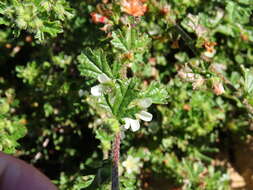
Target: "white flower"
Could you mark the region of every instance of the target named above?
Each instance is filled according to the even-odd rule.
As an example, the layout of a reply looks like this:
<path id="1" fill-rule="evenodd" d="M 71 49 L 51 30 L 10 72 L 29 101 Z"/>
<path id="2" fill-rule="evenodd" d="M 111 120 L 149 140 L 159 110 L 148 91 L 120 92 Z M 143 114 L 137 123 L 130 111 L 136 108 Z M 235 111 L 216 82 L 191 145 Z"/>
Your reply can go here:
<path id="1" fill-rule="evenodd" d="M 100 74 L 98 77 L 98 80 L 101 84 L 95 86 L 91 88 L 91 94 L 94 96 L 102 96 L 103 94 L 104 89 L 104 85 L 102 85 L 111 81 L 111 80 L 108 76 L 104 74 Z"/>
<path id="2" fill-rule="evenodd" d="M 138 130 L 139 130 L 140 126 L 140 124 L 138 120 L 136 119 L 127 118 L 123 118 L 124 122 L 125 120 L 125 126 L 124 124 L 125 129 L 129 129 L 131 126 L 132 131 L 134 132 Z"/>
<path id="3" fill-rule="evenodd" d="M 134 173 L 138 173 L 140 168 L 141 166 L 142 168 L 142 163 L 140 162 L 140 158 L 131 156 L 132 155 L 129 155 L 126 160 L 122 163 L 123 167 L 126 168 L 127 173 L 129 174 Z"/>
<path id="4" fill-rule="evenodd" d="M 148 122 L 152 120 L 153 117 L 151 113 L 144 111 L 142 111 L 138 113 L 137 112 L 136 117 L 144 121 L 148 121 Z"/>
<path id="5" fill-rule="evenodd" d="M 150 113 L 145 111 L 141 111 L 135 115 L 137 119 L 125 118 L 122 119 L 125 121 L 125 126 L 124 124 L 125 129 L 129 129 L 131 126 L 131 130 L 134 132 L 138 130 L 139 130 L 140 126 L 139 118 L 140 119 L 144 121 L 151 121 L 153 117 L 154 116 Z"/>
<path id="6" fill-rule="evenodd" d="M 127 129 L 132 128 L 130 129 L 134 132 L 140 129 L 140 124 L 139 120 L 147 121 L 148 122 L 152 120 L 153 116 L 152 114 L 146 111 L 143 110 L 138 113 L 135 114 L 135 117 L 138 119 L 124 118 L 123 119 L 125 122 L 125 126 L 124 124 L 125 129 Z M 137 103 L 140 107 L 144 109 L 148 108 L 152 104 L 152 100 L 149 98 L 146 98 L 139 100 Z"/>
<path id="7" fill-rule="evenodd" d="M 91 94 L 94 96 L 101 96 L 103 93 L 103 86 L 101 85 L 97 85 L 91 88 Z"/>

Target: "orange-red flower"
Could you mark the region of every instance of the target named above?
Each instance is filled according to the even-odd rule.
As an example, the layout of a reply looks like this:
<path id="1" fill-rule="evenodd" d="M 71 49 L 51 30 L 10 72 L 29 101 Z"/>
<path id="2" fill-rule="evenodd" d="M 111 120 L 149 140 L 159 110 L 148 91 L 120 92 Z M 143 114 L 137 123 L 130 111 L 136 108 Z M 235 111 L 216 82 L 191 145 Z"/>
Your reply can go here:
<path id="1" fill-rule="evenodd" d="M 143 3 L 144 1 L 144 0 L 123 0 L 121 1 L 122 11 L 130 15 L 135 16 L 143 16 L 147 10 L 147 6 Z"/>
<path id="2" fill-rule="evenodd" d="M 108 18 L 107 17 L 97 13 L 93 12 L 89 15 L 91 15 L 92 19 L 93 22 L 97 24 L 98 23 L 103 23 L 104 24 L 108 22 Z"/>

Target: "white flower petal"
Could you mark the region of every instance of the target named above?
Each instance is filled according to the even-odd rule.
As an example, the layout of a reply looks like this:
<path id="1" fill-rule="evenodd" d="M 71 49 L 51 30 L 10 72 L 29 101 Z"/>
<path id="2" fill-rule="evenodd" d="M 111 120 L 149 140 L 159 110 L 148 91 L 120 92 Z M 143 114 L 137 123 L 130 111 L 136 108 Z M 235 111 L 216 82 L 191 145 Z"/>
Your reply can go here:
<path id="1" fill-rule="evenodd" d="M 129 129 L 131 124 L 131 118 L 123 118 L 123 119 L 125 122 L 124 127 L 125 129 Z"/>
<path id="2" fill-rule="evenodd" d="M 150 113 L 145 111 L 142 111 L 138 113 L 137 112 L 136 117 L 144 121 L 151 121 L 153 117 L 154 116 Z"/>
<path id="3" fill-rule="evenodd" d="M 139 130 L 140 126 L 140 124 L 138 120 L 135 120 L 131 119 L 130 122 L 132 131 L 134 132 L 138 130 Z"/>
<path id="4" fill-rule="evenodd" d="M 151 106 L 152 104 L 152 100 L 149 98 L 145 98 L 140 100 L 139 100 L 138 104 L 143 108 L 147 108 Z"/>
<path id="5" fill-rule="evenodd" d="M 103 89 L 101 85 L 97 85 L 91 88 L 91 94 L 94 96 L 101 96 L 103 93 Z"/>
<path id="6" fill-rule="evenodd" d="M 104 74 L 100 74 L 98 77 L 98 81 L 101 83 L 105 83 L 111 81 L 111 80 L 108 76 Z"/>

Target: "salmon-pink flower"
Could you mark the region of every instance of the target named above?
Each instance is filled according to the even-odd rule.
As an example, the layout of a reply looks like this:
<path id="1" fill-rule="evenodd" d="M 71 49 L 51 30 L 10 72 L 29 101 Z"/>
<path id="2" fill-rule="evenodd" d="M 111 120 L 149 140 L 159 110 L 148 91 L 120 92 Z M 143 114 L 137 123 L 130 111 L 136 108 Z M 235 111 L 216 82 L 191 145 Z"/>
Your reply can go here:
<path id="1" fill-rule="evenodd" d="M 225 91 L 225 90 L 222 83 L 221 82 L 217 82 L 213 84 L 213 91 L 216 95 L 220 95 L 226 92 Z"/>
<path id="2" fill-rule="evenodd" d="M 147 6 L 143 3 L 145 1 L 141 0 L 123 0 L 121 1 L 122 11 L 128 14 L 136 17 L 139 16 L 143 16 L 147 10 Z"/>

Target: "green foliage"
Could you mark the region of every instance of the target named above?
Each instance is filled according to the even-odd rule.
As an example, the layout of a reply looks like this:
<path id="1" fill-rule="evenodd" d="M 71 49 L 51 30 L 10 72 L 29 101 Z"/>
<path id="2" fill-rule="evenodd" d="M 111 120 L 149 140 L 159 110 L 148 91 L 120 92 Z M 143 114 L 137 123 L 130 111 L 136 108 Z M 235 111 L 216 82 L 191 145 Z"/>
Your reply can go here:
<path id="1" fill-rule="evenodd" d="M 215 168 L 213 166 L 209 166 L 207 169 L 205 166 L 202 162 L 196 162 L 189 160 L 183 159 L 180 165 L 179 163 L 177 162 L 173 156 L 170 160 L 168 160 L 169 165 L 176 174 L 181 180 L 184 185 L 183 184 L 183 189 L 188 190 L 196 189 L 197 190 L 205 189 L 208 190 L 216 189 L 219 190 L 228 190 L 229 188 L 229 178 L 228 174 L 223 174 L 219 171 L 220 172 L 215 172 Z"/>
<path id="2" fill-rule="evenodd" d="M 164 103 L 168 96 L 167 91 L 158 83 L 152 83 L 149 88 L 145 91 L 141 92 L 137 89 L 137 85 L 138 81 L 135 77 L 127 80 L 124 75 L 114 81 L 111 79 L 116 79 L 118 75 L 117 73 L 113 73 L 107 60 L 105 53 L 101 50 L 91 51 L 93 50 L 88 49 L 86 54 L 82 54 L 78 56 L 79 66 L 79 70 L 82 75 L 85 76 L 96 78 L 101 82 L 100 86 L 103 90 L 102 94 L 103 94 L 104 101 L 99 100 L 100 104 L 107 108 L 107 111 L 110 111 L 113 116 L 119 121 L 124 118 L 132 116 L 141 110 L 135 103 L 138 99 L 143 98 L 148 98 L 154 103 Z M 106 82 L 102 82 L 100 78 L 103 76 L 108 78 Z M 124 67 L 123 62 L 122 64 L 118 63 Z M 137 45 L 139 48 L 140 44 Z"/>
<path id="3" fill-rule="evenodd" d="M 17 66 L 16 69 L 17 74 L 18 72 L 17 76 L 23 79 L 24 82 L 30 84 L 34 82 L 35 78 L 39 75 L 37 65 L 35 62 L 34 62 L 27 64 L 27 66 L 26 67 L 22 66 Z"/>
<path id="4" fill-rule="evenodd" d="M 8 89 L 5 93 L 5 97 L 2 91 L 0 91 L 0 143 L 0 151 L 3 151 L 7 153 L 14 153 L 19 143 L 16 141 L 25 136 L 26 132 L 25 124 L 26 122 L 25 118 L 16 114 L 15 113 L 16 109 L 18 106 L 18 101 L 14 99 L 15 95 L 13 89 Z"/>
<path id="5" fill-rule="evenodd" d="M 35 38 L 42 40 L 45 38 L 45 35 L 50 35 L 48 36 L 55 37 L 59 33 L 63 32 L 61 22 L 72 17 L 73 15 L 70 8 L 68 4 L 65 0 L 60 0 L 54 1 L 48 0 L 38 1 L 34 0 L 18 1 L 16 0 L 10 1 L 5 0 L 0 3 L 0 24 L 3 24 L 9 27 L 13 28 L 15 33 L 19 34 L 21 30 L 26 30 L 30 32 L 35 34 Z"/>

